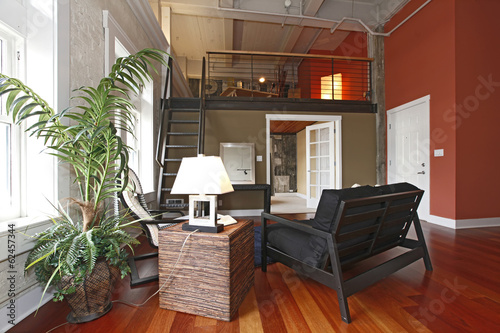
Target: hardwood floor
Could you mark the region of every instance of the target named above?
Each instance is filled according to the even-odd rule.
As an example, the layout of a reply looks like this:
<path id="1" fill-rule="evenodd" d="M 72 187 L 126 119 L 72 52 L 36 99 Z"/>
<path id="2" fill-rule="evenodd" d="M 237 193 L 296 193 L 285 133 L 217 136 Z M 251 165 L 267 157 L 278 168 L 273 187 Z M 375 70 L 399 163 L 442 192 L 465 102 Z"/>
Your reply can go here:
<path id="1" fill-rule="evenodd" d="M 348 325 L 341 320 L 335 291 L 311 280 L 303 279 L 289 268 L 280 264 L 268 265 L 268 273 L 262 273 L 259 267 L 255 271 L 255 285 L 247 296 L 234 319 L 228 322 L 160 309 L 157 295 L 140 308 L 114 302 L 112 310 L 102 318 L 85 324 L 67 324 L 52 331 L 77 333 L 84 332 L 100 333 L 147 332 L 322 332 L 500 332 L 500 227 L 462 230 L 452 230 L 423 222 L 424 231 L 435 271 L 426 272 L 422 259 L 370 287 L 348 298 L 353 322 Z M 36 317 L 30 316 L 7 332 L 45 332 L 65 322 L 69 307 L 64 303 L 51 303 L 43 306 Z M 152 283 L 130 289 L 128 276 L 118 284 L 112 298 L 141 304 L 158 289 L 158 283 Z M 146 274 L 154 272 L 155 262 L 148 262 L 139 269 Z M 137 252 L 147 252 L 151 249 L 144 243 Z M 298 215 L 293 218 L 304 218 Z"/>

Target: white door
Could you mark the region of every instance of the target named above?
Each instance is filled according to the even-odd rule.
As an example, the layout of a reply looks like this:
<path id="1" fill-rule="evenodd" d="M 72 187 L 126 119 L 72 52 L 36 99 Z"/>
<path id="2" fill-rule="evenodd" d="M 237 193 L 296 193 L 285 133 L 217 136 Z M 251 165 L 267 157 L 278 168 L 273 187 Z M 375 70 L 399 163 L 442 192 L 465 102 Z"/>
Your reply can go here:
<path id="1" fill-rule="evenodd" d="M 306 127 L 306 160 L 307 180 L 306 184 L 307 188 L 307 208 L 316 208 L 323 189 L 337 188 L 337 186 L 340 186 L 337 175 L 339 174 L 336 162 L 336 147 L 335 126 L 334 122 L 328 122 Z"/>
<path id="2" fill-rule="evenodd" d="M 430 189 L 429 144 L 430 140 L 429 129 L 430 96 L 427 96 L 388 111 L 388 183 L 407 182 L 412 184 L 425 191 L 424 195 L 418 209 L 418 214 L 421 219 L 428 219 L 430 212 Z"/>

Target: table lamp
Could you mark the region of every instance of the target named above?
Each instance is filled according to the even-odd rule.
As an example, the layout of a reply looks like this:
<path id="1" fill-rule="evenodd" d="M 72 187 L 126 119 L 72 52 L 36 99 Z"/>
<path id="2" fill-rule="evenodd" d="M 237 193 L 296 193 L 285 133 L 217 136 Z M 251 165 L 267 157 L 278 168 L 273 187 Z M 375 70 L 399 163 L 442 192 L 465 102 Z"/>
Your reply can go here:
<path id="1" fill-rule="evenodd" d="M 201 154 L 196 157 L 186 157 L 182 159 L 180 167 L 171 191 L 172 194 L 189 194 L 189 223 L 182 226 L 183 230 L 187 230 L 192 231 L 198 229 L 203 232 L 209 232 L 216 233 L 222 231 L 224 227 L 222 224 L 217 224 L 217 195 L 234 191 L 226 170 L 220 157 L 216 156 L 205 156 Z"/>

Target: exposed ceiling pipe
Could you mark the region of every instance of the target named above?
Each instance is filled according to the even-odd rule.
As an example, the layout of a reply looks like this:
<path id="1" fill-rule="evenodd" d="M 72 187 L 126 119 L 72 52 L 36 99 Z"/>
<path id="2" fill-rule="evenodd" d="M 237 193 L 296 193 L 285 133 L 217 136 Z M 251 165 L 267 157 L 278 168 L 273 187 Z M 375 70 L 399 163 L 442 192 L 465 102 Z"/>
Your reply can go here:
<path id="1" fill-rule="evenodd" d="M 366 30 L 368 32 L 372 35 L 379 36 L 388 37 L 396 30 L 407 21 L 416 14 L 429 3 L 433 0 L 428 0 L 423 4 L 416 10 L 402 21 L 388 33 L 383 33 L 375 32 L 368 27 L 362 20 L 356 18 L 352 18 L 344 17 L 336 26 L 331 29 L 331 33 L 334 33 L 344 21 L 353 21 L 357 22 L 363 26 Z"/>
<path id="2" fill-rule="evenodd" d="M 425 3 L 420 6 L 420 7 L 407 17 L 394 28 L 389 32 L 387 36 L 389 36 L 397 29 L 402 25 L 416 14 L 422 9 L 429 3 L 433 0 L 427 0 Z"/>
<path id="3" fill-rule="evenodd" d="M 264 15 L 283 17 L 282 25 L 284 25 L 287 18 L 295 18 L 300 19 L 301 24 L 304 19 L 308 20 L 324 22 L 332 23 L 335 25 L 330 29 L 331 33 L 334 33 L 341 25 L 343 23 L 347 21 L 352 21 L 356 22 L 362 26 L 368 33 L 375 36 L 379 36 L 388 37 L 402 25 L 406 22 L 433 0 L 428 0 L 391 30 L 390 32 L 386 33 L 375 32 L 360 19 L 354 18 L 345 17 L 338 21 L 329 19 L 325 19 L 316 17 L 300 15 L 295 15 L 265 12 L 232 8 L 222 7 L 220 5 L 220 0 L 217 0 L 217 10 L 222 11 L 245 13 Z"/>

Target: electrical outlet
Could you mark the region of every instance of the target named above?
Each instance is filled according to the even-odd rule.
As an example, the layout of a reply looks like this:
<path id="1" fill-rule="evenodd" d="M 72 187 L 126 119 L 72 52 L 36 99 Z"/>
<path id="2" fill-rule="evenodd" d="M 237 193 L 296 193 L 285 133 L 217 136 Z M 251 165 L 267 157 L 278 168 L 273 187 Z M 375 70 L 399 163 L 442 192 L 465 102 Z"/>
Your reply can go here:
<path id="1" fill-rule="evenodd" d="M 434 157 L 440 157 L 444 156 L 444 149 L 435 149 L 434 152 Z"/>

